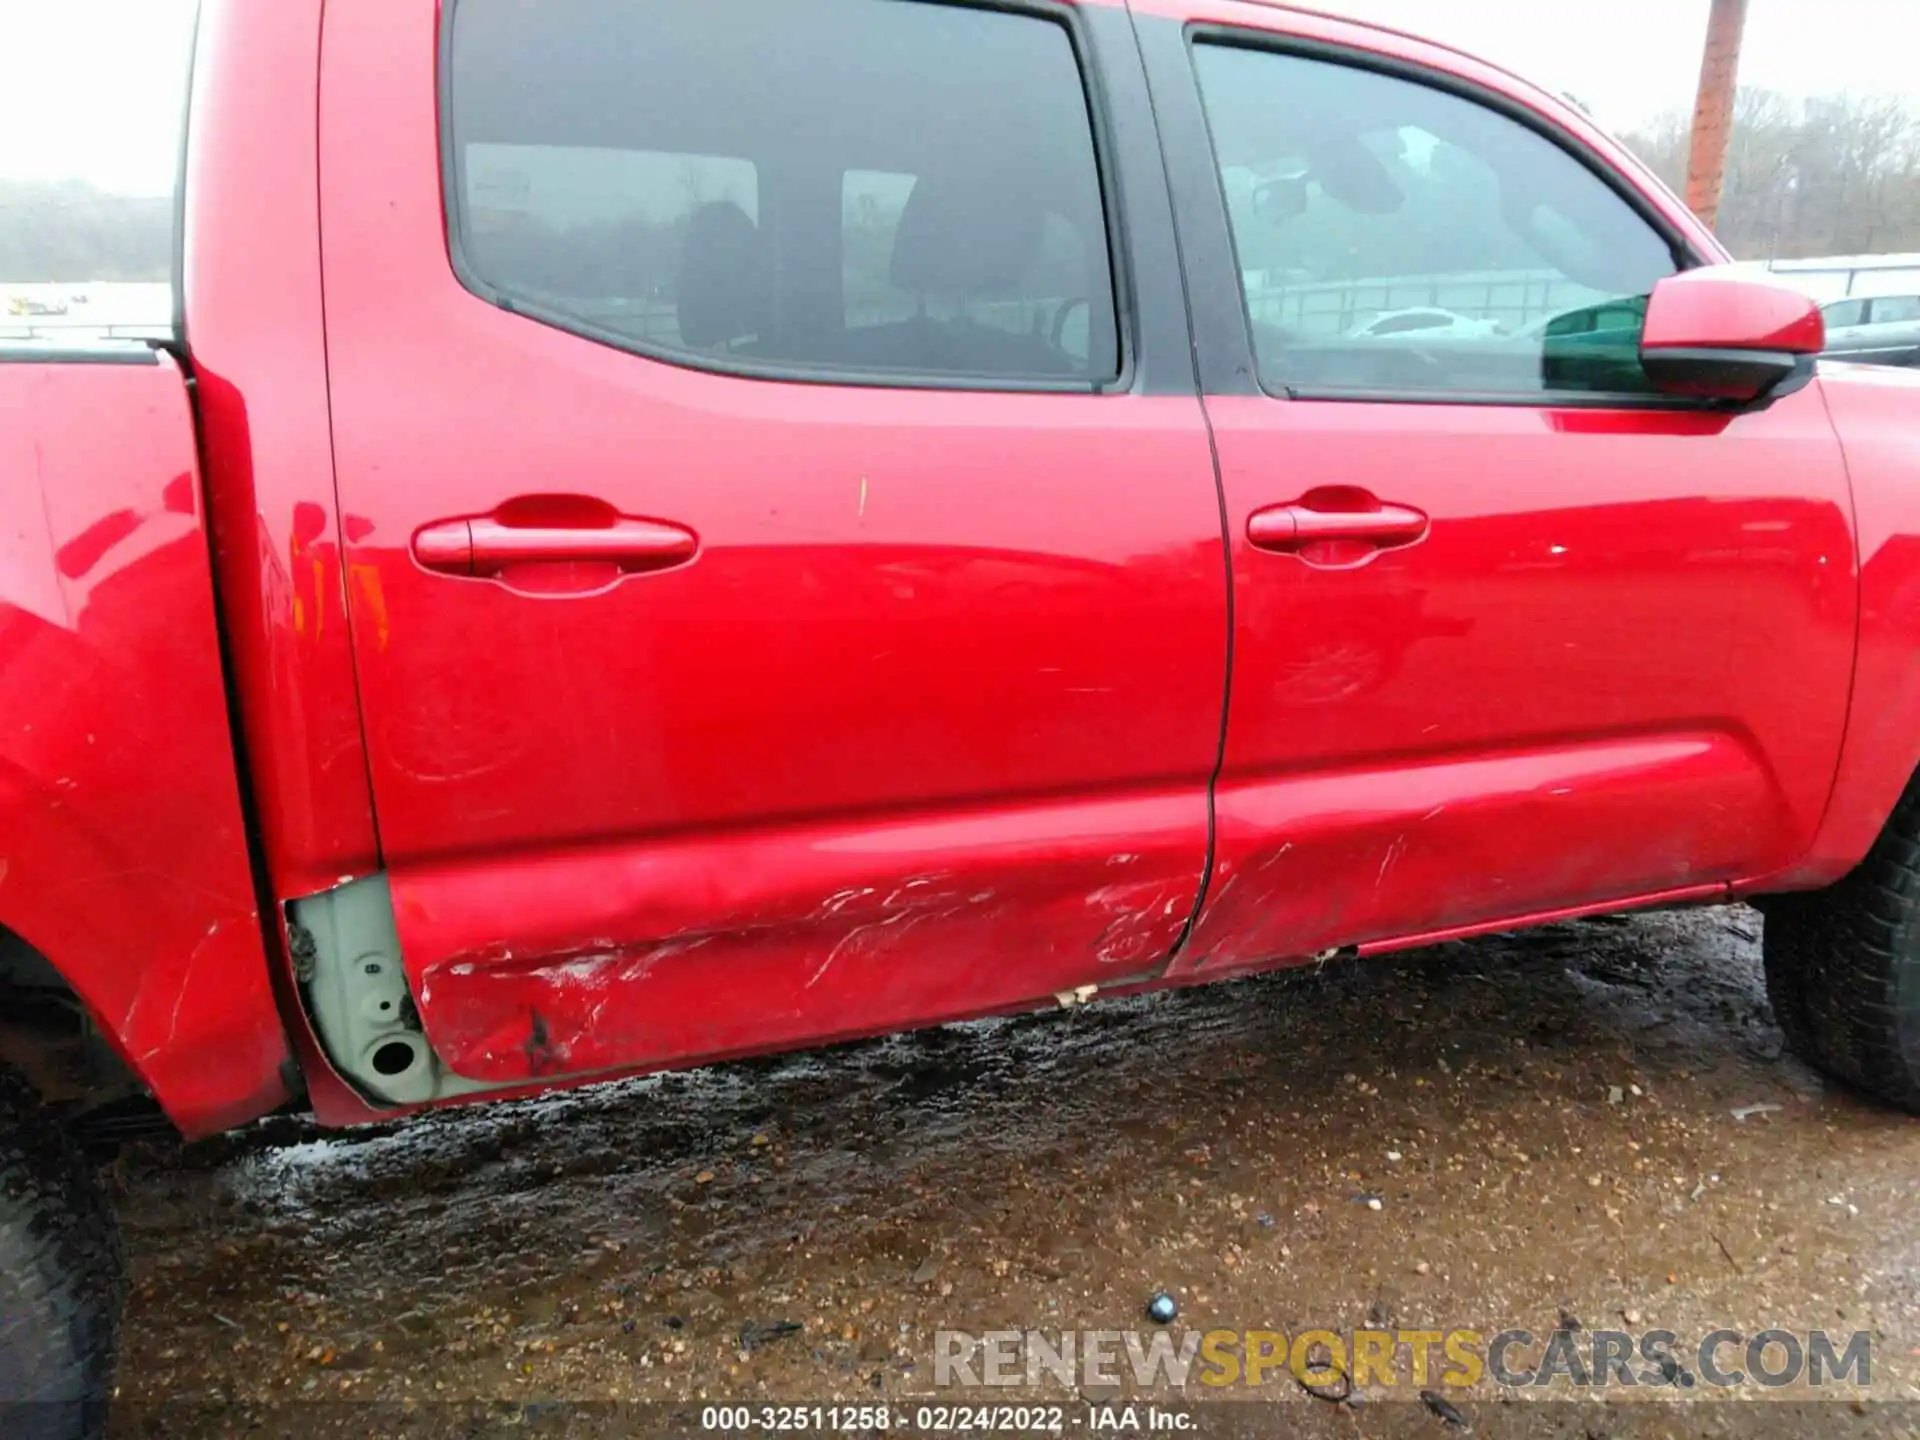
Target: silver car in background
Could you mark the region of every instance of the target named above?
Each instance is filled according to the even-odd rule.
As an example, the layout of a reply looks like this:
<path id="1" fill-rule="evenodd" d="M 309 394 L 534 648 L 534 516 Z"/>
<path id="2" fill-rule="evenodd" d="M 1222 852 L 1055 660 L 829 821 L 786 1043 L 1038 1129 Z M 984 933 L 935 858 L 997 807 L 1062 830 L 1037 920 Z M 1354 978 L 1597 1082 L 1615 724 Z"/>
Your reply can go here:
<path id="1" fill-rule="evenodd" d="M 1920 295 L 1883 295 L 1867 297 L 1853 297 L 1821 306 L 1826 325 L 1826 356 L 1850 362 L 1913 366 L 1920 365 Z"/>

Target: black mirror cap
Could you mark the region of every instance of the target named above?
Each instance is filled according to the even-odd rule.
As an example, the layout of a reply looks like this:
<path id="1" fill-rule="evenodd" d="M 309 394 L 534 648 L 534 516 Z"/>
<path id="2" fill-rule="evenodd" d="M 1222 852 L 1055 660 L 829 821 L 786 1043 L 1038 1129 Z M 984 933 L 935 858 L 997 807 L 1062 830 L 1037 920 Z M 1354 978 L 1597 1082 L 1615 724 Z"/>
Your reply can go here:
<path id="1" fill-rule="evenodd" d="M 1802 383 L 1813 375 L 1813 358 L 1786 351 L 1703 348 L 1662 348 L 1642 350 L 1641 363 L 1649 381 L 1663 393 L 1679 397 L 1749 404 L 1780 394 L 1790 381 Z"/>

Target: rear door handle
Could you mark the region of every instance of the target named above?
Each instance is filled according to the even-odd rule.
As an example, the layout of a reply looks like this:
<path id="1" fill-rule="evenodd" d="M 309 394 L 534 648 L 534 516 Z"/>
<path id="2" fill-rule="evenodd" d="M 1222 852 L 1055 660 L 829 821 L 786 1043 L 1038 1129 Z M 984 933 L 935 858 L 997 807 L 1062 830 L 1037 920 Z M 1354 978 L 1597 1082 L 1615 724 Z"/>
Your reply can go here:
<path id="1" fill-rule="evenodd" d="M 1317 543 L 1338 542 L 1356 543 L 1377 550 L 1400 548 L 1420 542 L 1431 528 L 1427 515 L 1411 507 L 1376 502 L 1372 509 L 1321 509 L 1301 501 L 1258 510 L 1248 519 L 1248 539 L 1255 547 L 1279 553 L 1297 553 Z"/>
<path id="2" fill-rule="evenodd" d="M 609 566 L 623 573 L 641 573 L 676 567 L 693 559 L 699 548 L 698 538 L 690 529 L 666 522 L 613 515 L 595 516 L 592 523 L 540 524 L 508 523 L 493 516 L 435 522 L 414 535 L 414 555 L 423 568 L 451 575 L 496 578 L 519 566 L 566 564 Z"/>
<path id="3" fill-rule="evenodd" d="M 489 518 L 468 521 L 471 538 L 473 575 L 492 576 L 514 565 L 570 562 L 610 564 L 630 573 L 675 567 L 693 558 L 698 548 L 696 535 L 682 527 L 654 521 L 622 517 L 605 527 L 510 526 Z"/>

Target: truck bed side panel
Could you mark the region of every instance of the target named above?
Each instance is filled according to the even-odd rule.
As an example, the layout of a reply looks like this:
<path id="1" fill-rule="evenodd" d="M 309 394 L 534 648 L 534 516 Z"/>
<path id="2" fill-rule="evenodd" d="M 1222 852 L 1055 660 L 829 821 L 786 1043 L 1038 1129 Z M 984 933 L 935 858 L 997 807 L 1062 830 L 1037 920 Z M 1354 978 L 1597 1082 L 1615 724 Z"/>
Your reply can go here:
<path id="1" fill-rule="evenodd" d="M 58 363 L 0 359 L 0 832 L 0 921 L 52 962 L 185 1134 L 203 1135 L 265 1112 L 283 1100 L 287 1045 L 271 991 L 250 872 L 221 665 L 192 417 L 181 372 L 168 357 L 135 349 Z"/>

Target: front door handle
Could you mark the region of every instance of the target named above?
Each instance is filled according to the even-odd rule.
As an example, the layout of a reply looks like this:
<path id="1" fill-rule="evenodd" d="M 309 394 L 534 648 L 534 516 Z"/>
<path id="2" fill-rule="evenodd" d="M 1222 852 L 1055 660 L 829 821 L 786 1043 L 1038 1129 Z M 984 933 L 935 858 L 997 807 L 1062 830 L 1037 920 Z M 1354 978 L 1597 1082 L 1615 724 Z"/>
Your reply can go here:
<path id="1" fill-rule="evenodd" d="M 1375 501 L 1371 496 L 1343 497 L 1336 506 L 1310 495 L 1302 500 L 1256 511 L 1248 520 L 1248 541 L 1258 548 L 1279 553 L 1311 555 L 1319 547 L 1348 558 L 1413 545 L 1425 538 L 1431 526 L 1427 515 L 1411 507 Z"/>
<path id="2" fill-rule="evenodd" d="M 695 558 L 700 544 L 692 530 L 669 522 L 617 515 L 610 507 L 595 506 L 580 513 L 545 516 L 507 507 L 492 515 L 436 522 L 415 533 L 413 547 L 415 558 L 424 568 L 443 574 L 497 579 L 527 567 L 573 565 L 625 575 L 674 568 Z"/>

